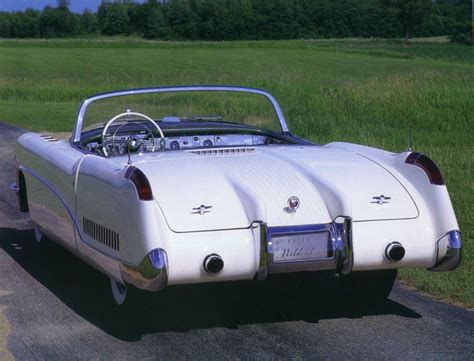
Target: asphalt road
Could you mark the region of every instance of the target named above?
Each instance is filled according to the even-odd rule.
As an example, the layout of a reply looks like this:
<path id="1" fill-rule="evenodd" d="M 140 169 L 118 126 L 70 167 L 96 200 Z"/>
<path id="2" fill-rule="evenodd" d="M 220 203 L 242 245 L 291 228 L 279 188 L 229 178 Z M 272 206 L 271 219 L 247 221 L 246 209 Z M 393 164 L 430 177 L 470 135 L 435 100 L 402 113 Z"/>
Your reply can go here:
<path id="1" fill-rule="evenodd" d="M 331 281 L 321 280 L 305 287 L 296 284 L 289 289 L 279 289 L 276 281 L 268 283 L 233 283 L 184 287 L 171 287 L 159 294 L 136 293 L 132 303 L 121 307 L 113 306 L 108 279 L 51 242 L 36 244 L 28 217 L 16 211 L 9 203 L 14 200 L 6 188 L 13 178 L 12 140 L 22 131 L 0 123 L 0 158 L 3 162 L 0 177 L 0 195 L 9 200 L 0 199 L 0 359 L 16 358 L 21 360 L 96 359 L 118 360 L 127 359 L 326 359 L 421 359 L 425 360 L 474 359 L 474 312 L 433 300 L 423 295 L 396 285 L 389 300 L 381 304 L 363 305 L 355 303 L 331 287 Z"/>

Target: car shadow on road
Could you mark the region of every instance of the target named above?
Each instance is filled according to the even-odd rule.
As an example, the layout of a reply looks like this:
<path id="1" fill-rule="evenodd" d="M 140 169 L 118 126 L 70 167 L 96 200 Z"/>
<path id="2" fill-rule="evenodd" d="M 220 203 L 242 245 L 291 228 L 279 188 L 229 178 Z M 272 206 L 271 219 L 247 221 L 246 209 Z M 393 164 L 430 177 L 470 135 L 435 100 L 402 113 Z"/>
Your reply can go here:
<path id="1" fill-rule="evenodd" d="M 392 300 L 371 304 L 361 304 L 353 301 L 335 286 L 336 281 L 326 274 L 300 284 L 299 278 L 275 277 L 263 282 L 238 282 L 174 287 L 170 287 L 159 293 L 151 293 L 139 291 L 132 292 L 132 298 L 120 307 L 113 305 L 109 279 L 49 240 L 39 245 L 34 240 L 33 231 L 20 231 L 12 229 L 0 229 L 0 247 L 12 257 L 18 264 L 72 310 L 86 320 L 110 335 L 124 341 L 136 341 L 141 339 L 143 335 L 164 332 L 183 332 L 191 330 L 219 327 L 236 328 L 241 325 L 298 321 L 316 323 L 324 319 L 347 318 L 358 318 L 374 315 L 395 315 L 408 318 L 421 318 L 418 313 Z"/>

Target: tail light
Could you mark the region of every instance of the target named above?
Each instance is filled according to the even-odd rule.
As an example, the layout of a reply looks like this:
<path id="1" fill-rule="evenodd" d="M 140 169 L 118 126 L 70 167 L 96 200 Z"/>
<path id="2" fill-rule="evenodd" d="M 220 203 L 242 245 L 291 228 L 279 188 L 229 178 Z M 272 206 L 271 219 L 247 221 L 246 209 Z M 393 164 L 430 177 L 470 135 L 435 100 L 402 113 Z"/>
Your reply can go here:
<path id="1" fill-rule="evenodd" d="M 143 172 L 139 169 L 133 166 L 132 166 L 127 169 L 125 173 L 124 178 L 129 179 L 134 185 L 137 191 L 140 200 L 148 201 L 153 200 L 153 195 L 151 187 L 149 182 L 147 178 Z"/>
<path id="2" fill-rule="evenodd" d="M 413 152 L 406 158 L 405 163 L 410 164 L 417 166 L 425 171 L 425 172 L 428 177 L 431 184 L 440 185 L 444 185 L 444 181 L 440 170 L 434 162 L 428 157 L 421 153 Z"/>

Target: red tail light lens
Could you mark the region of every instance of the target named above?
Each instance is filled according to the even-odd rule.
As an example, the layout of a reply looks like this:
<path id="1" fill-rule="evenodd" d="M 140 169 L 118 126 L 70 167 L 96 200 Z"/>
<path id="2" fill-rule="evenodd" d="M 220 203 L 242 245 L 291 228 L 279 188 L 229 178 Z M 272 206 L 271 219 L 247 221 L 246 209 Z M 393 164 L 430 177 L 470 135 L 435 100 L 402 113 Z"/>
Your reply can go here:
<path id="1" fill-rule="evenodd" d="M 435 163 L 429 158 L 423 154 L 419 153 L 413 152 L 406 158 L 405 163 L 410 164 L 417 166 L 425 171 L 425 172 L 428 177 L 431 184 L 440 185 L 444 185 L 444 181 L 441 172 Z"/>
<path id="2" fill-rule="evenodd" d="M 127 169 L 124 176 L 125 178 L 130 180 L 134 185 L 137 191 L 140 200 L 148 201 L 153 200 L 153 195 L 151 187 L 149 182 L 147 178 L 143 172 L 139 169 L 133 166 Z"/>

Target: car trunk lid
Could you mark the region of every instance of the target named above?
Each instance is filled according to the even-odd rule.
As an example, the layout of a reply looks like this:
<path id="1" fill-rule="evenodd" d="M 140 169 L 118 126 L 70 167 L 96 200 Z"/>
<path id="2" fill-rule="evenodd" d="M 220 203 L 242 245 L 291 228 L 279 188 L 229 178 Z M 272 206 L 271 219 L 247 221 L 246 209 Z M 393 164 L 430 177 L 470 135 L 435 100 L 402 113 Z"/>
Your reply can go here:
<path id="1" fill-rule="evenodd" d="M 151 182 L 156 199 L 171 229 L 178 232 L 247 228 L 255 221 L 264 221 L 270 226 L 284 226 L 328 223 L 339 214 L 334 204 L 338 199 L 348 205 L 345 211 L 356 221 L 365 221 L 412 218 L 417 217 L 418 211 L 411 197 L 401 183 L 389 172 L 370 160 L 348 151 L 320 147 L 290 146 L 274 147 L 247 148 L 253 151 L 225 152 L 217 153 L 171 152 L 158 160 L 143 162 L 139 165 Z M 296 212 L 288 212 L 288 199 L 295 196 L 301 201 Z M 322 189 L 321 184 L 331 184 L 330 188 Z"/>

